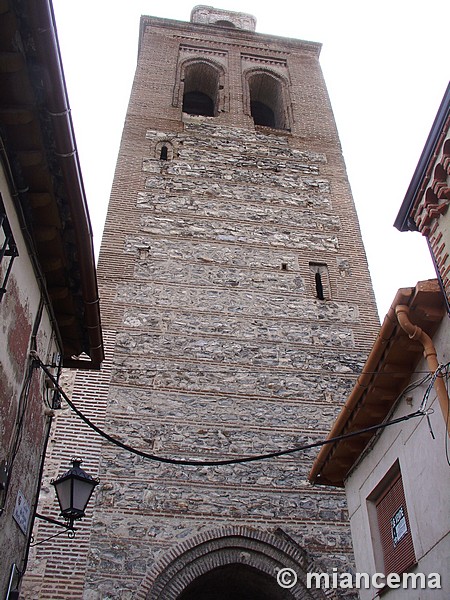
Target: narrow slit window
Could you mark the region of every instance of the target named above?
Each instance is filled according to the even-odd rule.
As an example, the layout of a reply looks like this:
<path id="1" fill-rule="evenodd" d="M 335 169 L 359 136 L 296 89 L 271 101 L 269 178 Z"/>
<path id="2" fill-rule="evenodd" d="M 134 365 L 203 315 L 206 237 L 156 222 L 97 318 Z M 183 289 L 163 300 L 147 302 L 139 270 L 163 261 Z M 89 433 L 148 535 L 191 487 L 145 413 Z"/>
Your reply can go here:
<path id="1" fill-rule="evenodd" d="M 161 147 L 160 156 L 160 160 L 168 161 L 168 149 L 165 145 Z"/>
<path id="2" fill-rule="evenodd" d="M 315 298 L 322 301 L 331 299 L 331 291 L 327 264 L 321 263 L 309 263 L 309 267 L 311 275 L 310 289 Z"/>
<path id="3" fill-rule="evenodd" d="M 320 272 L 316 272 L 315 275 L 315 281 L 316 295 L 319 300 L 324 300 L 324 292 L 323 288 L 322 277 Z"/>
<path id="4" fill-rule="evenodd" d="M 170 161 L 174 159 L 174 153 L 175 151 L 173 145 L 170 141 L 166 140 L 161 140 L 155 145 L 154 150 L 154 155 L 156 160 L 163 161 Z"/>

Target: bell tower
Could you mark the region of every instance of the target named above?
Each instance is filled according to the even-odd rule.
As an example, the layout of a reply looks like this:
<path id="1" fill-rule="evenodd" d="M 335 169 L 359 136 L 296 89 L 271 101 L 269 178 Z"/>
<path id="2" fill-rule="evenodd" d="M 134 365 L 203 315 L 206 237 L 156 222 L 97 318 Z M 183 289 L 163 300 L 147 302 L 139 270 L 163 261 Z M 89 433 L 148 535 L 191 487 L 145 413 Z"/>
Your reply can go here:
<path id="1" fill-rule="evenodd" d="M 253 16 L 199 5 L 193 9 L 190 23 L 151 17 L 141 18 L 139 53 L 104 232 L 98 268 L 104 338 L 108 353 L 101 372 L 76 375 L 73 402 L 113 437 L 134 448 L 164 460 L 149 460 L 102 440 L 70 414 L 59 417 L 68 453 L 87 448 L 96 455 L 88 470 L 100 478 L 91 517 L 72 552 L 83 575 L 72 598 L 134 598 L 152 600 L 224 598 L 319 598 L 306 590 L 305 575 L 310 570 L 348 571 L 351 547 L 344 495 L 335 490 L 308 485 L 306 478 L 316 453 L 311 451 L 241 464 L 202 464 L 264 455 L 324 439 L 362 368 L 379 324 L 367 263 L 334 119 L 319 63 L 320 44 L 256 33 Z M 48 598 L 67 568 L 55 553 L 56 538 L 44 578 Z M 277 585 L 277 572 L 287 566 L 298 574 L 298 583 L 289 590 Z M 54 441 L 65 461 L 62 441 Z M 169 464 L 176 461 L 201 464 Z"/>

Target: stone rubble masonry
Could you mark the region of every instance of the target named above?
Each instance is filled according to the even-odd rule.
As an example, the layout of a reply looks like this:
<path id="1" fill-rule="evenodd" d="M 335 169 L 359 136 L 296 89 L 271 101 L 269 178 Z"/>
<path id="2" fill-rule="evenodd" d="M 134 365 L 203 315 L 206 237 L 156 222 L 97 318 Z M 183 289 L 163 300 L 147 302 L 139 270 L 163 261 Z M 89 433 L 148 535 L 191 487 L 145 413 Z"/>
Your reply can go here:
<path id="1" fill-rule="evenodd" d="M 195 460 L 232 458 L 269 452 L 323 439 L 359 375 L 379 325 L 368 269 L 333 116 L 319 66 L 316 45 L 235 30 L 144 18 L 139 60 L 124 129 L 99 260 L 98 275 L 107 358 L 100 373 L 78 373 L 72 398 L 99 425 L 126 444 L 161 456 Z M 145 598 L 152 574 L 191 539 L 230 525 L 269 534 L 281 529 L 317 563 L 347 571 L 352 559 L 345 498 L 339 491 L 311 487 L 306 479 L 316 451 L 243 465 L 212 467 L 173 466 L 143 459 L 105 442 L 65 411 L 57 421 L 50 466 L 63 448 L 90 458 L 86 466 L 101 480 L 87 518 L 80 526 L 75 545 L 57 537 L 50 546 L 37 546 L 31 580 L 34 591 L 23 597 L 84 600 Z M 226 69 L 224 110 L 216 117 L 183 116 L 173 97 L 181 43 L 208 53 L 224 47 L 220 60 Z M 289 75 L 292 122 L 291 132 L 256 127 L 243 109 L 241 53 L 260 57 L 269 70 L 281 60 Z M 314 264 L 326 269 L 327 298 L 319 300 L 316 296 Z M 159 160 L 161 143 L 170 147 L 170 160 Z M 73 560 L 75 576 L 67 574 Z"/>

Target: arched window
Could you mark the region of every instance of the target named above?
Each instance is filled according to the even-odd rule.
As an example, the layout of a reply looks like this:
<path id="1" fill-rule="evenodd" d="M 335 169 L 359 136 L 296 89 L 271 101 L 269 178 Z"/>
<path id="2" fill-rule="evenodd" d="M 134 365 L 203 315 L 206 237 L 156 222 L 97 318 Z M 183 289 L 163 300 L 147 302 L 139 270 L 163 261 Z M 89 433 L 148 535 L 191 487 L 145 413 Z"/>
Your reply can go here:
<path id="1" fill-rule="evenodd" d="M 270 74 L 263 72 L 253 74 L 249 77 L 248 82 L 250 98 L 250 112 L 255 124 L 278 129 L 289 129 L 287 118 L 283 86 L 281 80 Z"/>
<path id="2" fill-rule="evenodd" d="M 218 111 L 219 73 L 214 67 L 207 63 L 203 62 L 195 62 L 186 68 L 184 79 L 183 112 L 194 115 L 211 116 L 216 116 Z"/>
<path id="3" fill-rule="evenodd" d="M 169 161 L 174 159 L 175 155 L 175 150 L 173 144 L 168 140 L 162 140 L 155 143 L 154 154 L 155 158 L 161 161 Z"/>

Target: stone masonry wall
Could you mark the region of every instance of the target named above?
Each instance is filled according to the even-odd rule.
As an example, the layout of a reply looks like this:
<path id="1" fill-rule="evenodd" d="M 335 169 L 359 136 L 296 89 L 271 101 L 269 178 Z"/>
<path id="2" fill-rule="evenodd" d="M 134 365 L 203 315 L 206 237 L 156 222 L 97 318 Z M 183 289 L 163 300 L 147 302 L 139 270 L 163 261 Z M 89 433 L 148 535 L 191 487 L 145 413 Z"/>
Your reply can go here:
<path id="1" fill-rule="evenodd" d="M 170 136 L 176 155 L 168 164 L 152 156 L 152 149 L 166 132 L 146 130 L 147 152 L 142 158 L 143 188 L 134 193 L 135 223 L 132 232 L 124 234 L 121 250 L 128 274 L 115 283 L 114 307 L 122 322 L 117 324 L 108 405 L 108 429 L 129 445 L 163 456 L 202 459 L 231 458 L 274 451 L 325 437 L 364 362 L 360 340 L 362 306 L 348 269 L 340 268 L 349 251 L 332 195 L 332 182 L 325 176 L 326 154 L 291 150 L 286 137 L 215 126 L 208 121 L 187 125 L 184 132 Z M 103 449 L 101 470 L 108 482 L 97 497 L 96 524 L 93 530 L 86 590 L 89 598 L 124 597 L 139 588 L 146 573 L 173 546 L 190 537 L 228 523 L 273 530 L 281 527 L 318 560 L 333 566 L 345 564 L 350 551 L 345 500 L 339 493 L 313 489 L 305 482 L 314 452 L 248 465 L 213 467 L 182 467 L 149 462 L 109 446 Z M 314 261 L 327 264 L 332 298 L 323 302 L 316 298 L 309 263 Z M 340 280 L 346 280 L 355 291 L 346 290 Z"/>

